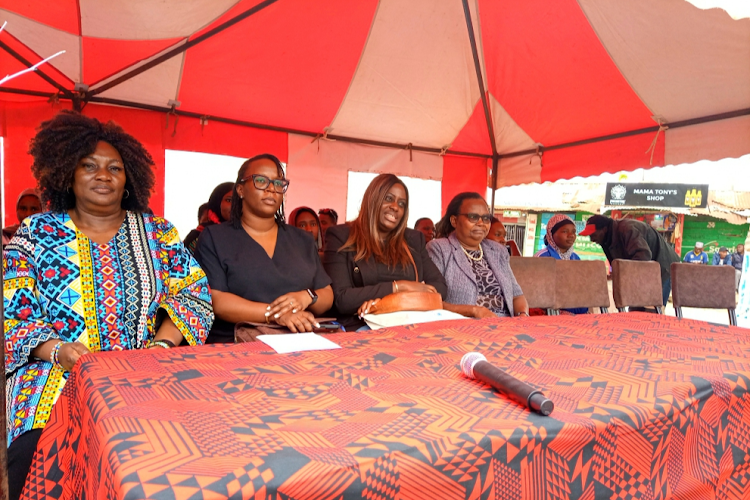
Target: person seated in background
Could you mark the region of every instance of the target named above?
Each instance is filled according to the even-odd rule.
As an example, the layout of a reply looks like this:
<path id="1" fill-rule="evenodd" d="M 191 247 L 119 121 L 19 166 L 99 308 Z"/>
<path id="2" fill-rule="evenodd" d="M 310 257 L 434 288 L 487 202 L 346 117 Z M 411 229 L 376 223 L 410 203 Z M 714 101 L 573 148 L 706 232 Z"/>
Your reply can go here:
<path id="1" fill-rule="evenodd" d="M 683 259 L 685 263 L 701 264 L 708 265 L 708 258 L 707 254 L 703 251 L 704 245 L 702 242 L 696 242 L 694 250 L 685 255 L 684 259 Z"/>
<path id="2" fill-rule="evenodd" d="M 337 212 L 333 209 L 327 208 L 323 208 L 318 211 L 318 218 L 321 231 L 321 237 L 325 239 L 325 235 L 328 228 L 334 226 L 338 224 L 338 216 Z"/>
<path id="3" fill-rule="evenodd" d="M 731 266 L 732 264 L 732 260 L 730 255 L 729 255 L 727 247 L 722 246 L 717 252 L 713 254 L 712 265 L 724 266 L 722 265 Z"/>
<path id="4" fill-rule="evenodd" d="M 106 124 L 66 110 L 43 124 L 31 143 L 32 169 L 51 211 L 25 219 L 4 254 L 5 324 L 5 361 L 8 414 L 8 480 L 11 499 L 19 499 L 39 437 L 76 361 L 90 352 L 173 347 L 185 339 L 191 345 L 203 344 L 213 320 L 210 293 L 206 276 L 179 240 L 176 229 L 165 219 L 145 213 L 155 178 L 150 155 L 138 141 L 112 122 Z"/>
<path id="5" fill-rule="evenodd" d="M 435 228 L 434 224 L 431 219 L 425 217 L 419 219 L 415 222 L 414 229 L 422 233 L 425 237 L 425 242 L 428 243 L 434 239 L 435 232 Z"/>
<path id="6" fill-rule="evenodd" d="M 735 284 L 736 291 L 738 291 L 742 273 L 742 269 L 744 261 L 744 244 L 739 244 L 736 246 L 736 250 L 731 256 L 731 260 L 732 264 L 735 269 Z"/>
<path id="7" fill-rule="evenodd" d="M 466 192 L 456 195 L 450 202 L 443 217 L 437 225 L 437 238 L 427 245 L 428 253 L 448 284 L 448 292 L 444 302 L 444 309 L 469 317 L 482 318 L 500 316 L 529 316 L 528 305 L 510 267 L 508 251 L 501 244 L 486 238 L 492 219 L 486 202 L 480 194 L 473 192 Z"/>
<path id="8" fill-rule="evenodd" d="M 229 220 L 234 183 L 230 182 L 224 182 L 215 187 L 211 194 L 207 203 L 208 210 L 205 216 L 208 221 L 201 223 L 186 236 L 183 242 L 185 246 L 191 253 L 195 254 L 199 236 L 206 227 L 213 224 L 219 224 Z"/>
<path id="9" fill-rule="evenodd" d="M 289 185 L 280 162 L 274 155 L 262 154 L 249 159 L 240 167 L 232 196 L 229 224 L 214 224 L 205 228 L 199 239 L 196 258 L 206 272 L 211 288 L 216 319 L 206 343 L 234 343 L 234 327 L 237 322 L 275 323 L 295 332 L 311 332 L 316 323 L 315 318 L 330 309 L 333 299 L 330 281 L 322 266 L 315 243 L 306 232 L 285 223 L 283 199 Z"/>
<path id="10" fill-rule="evenodd" d="M 576 240 L 576 229 L 575 222 L 569 217 L 563 214 L 556 214 L 550 218 L 547 224 L 547 232 L 544 238 L 545 248 L 536 253 L 534 257 L 550 257 L 559 260 L 580 260 L 580 257 L 572 250 Z M 562 310 L 572 314 L 586 314 L 589 308 L 575 308 L 573 309 Z"/>
<path id="11" fill-rule="evenodd" d="M 32 188 L 29 188 L 22 191 L 17 199 L 16 208 L 17 223 L 2 230 L 3 235 L 9 240 L 11 239 L 22 221 L 26 218 L 34 214 L 42 212 L 42 205 L 41 198 L 37 190 Z"/>
<path id="12" fill-rule="evenodd" d="M 317 252 L 322 253 L 323 242 L 318 215 L 311 208 L 302 206 L 297 208 L 292 211 L 288 219 L 288 223 L 293 226 L 303 230 L 311 235 L 316 244 Z"/>
<path id="13" fill-rule="evenodd" d="M 498 219 L 494 215 L 491 218 L 491 224 L 489 230 L 487 234 L 487 239 L 497 242 L 501 245 L 505 246 L 507 233 L 506 229 L 503 223 Z"/>
<path id="14" fill-rule="evenodd" d="M 445 299 L 447 289 L 445 281 L 427 253 L 423 233 L 407 228 L 409 196 L 406 186 L 399 178 L 391 174 L 381 174 L 374 179 L 365 191 L 358 217 L 349 223 L 332 227 L 327 231 L 323 263 L 333 283 L 335 309 L 347 331 L 362 328 L 366 325 L 360 318 L 388 294 L 408 291 L 438 293 Z"/>

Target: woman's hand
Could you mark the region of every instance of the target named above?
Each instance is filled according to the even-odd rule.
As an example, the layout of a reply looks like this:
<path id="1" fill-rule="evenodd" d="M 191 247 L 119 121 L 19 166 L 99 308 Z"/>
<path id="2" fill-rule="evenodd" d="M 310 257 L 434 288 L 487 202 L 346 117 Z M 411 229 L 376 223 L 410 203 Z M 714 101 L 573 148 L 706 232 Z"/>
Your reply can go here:
<path id="1" fill-rule="evenodd" d="M 360 318 L 366 314 L 368 314 L 375 304 L 376 304 L 380 301 L 379 297 L 378 299 L 374 299 L 365 301 L 359 308 L 357 313 Z"/>
<path id="2" fill-rule="evenodd" d="M 59 362 L 66 371 L 71 371 L 75 364 L 82 355 L 89 354 L 90 352 L 86 346 L 79 342 L 65 342 L 60 347 L 57 355 Z"/>
<path id="3" fill-rule="evenodd" d="M 488 318 L 492 318 L 496 317 L 495 313 L 494 313 L 489 309 L 485 307 L 481 306 L 474 306 L 473 311 L 473 317 L 479 319 Z"/>
<path id="4" fill-rule="evenodd" d="M 266 316 L 270 319 L 278 319 L 289 312 L 299 312 L 303 311 L 312 303 L 312 299 L 306 290 L 293 292 L 282 295 L 275 300 L 267 307 Z"/>
<path id="5" fill-rule="evenodd" d="M 289 312 L 285 313 L 274 319 L 276 323 L 287 328 L 293 333 L 312 332 L 314 327 L 319 327 L 320 325 L 316 323 L 314 317 L 310 312 L 304 311 L 298 311 L 295 313 Z"/>
<path id="6" fill-rule="evenodd" d="M 418 292 L 437 293 L 437 290 L 433 286 L 418 282 L 412 281 L 401 280 L 394 283 L 398 286 L 393 287 L 399 292 Z"/>

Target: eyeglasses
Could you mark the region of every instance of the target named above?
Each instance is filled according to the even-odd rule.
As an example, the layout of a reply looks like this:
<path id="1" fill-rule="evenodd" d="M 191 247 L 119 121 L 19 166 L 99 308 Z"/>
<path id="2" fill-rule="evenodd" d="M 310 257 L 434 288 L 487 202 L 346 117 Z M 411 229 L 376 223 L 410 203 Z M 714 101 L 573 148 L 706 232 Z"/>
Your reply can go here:
<path id="1" fill-rule="evenodd" d="M 276 179 L 272 180 L 265 176 L 258 174 L 252 174 L 251 176 L 240 179 L 239 183 L 244 183 L 249 180 L 252 179 L 254 187 L 259 190 L 266 190 L 270 184 L 272 184 L 275 192 L 278 193 L 285 193 L 289 185 L 290 181 L 285 179 Z"/>
<path id="2" fill-rule="evenodd" d="M 492 216 L 488 214 L 481 215 L 476 213 L 460 213 L 456 215 L 461 215 L 466 216 L 470 223 L 477 223 L 480 219 L 485 224 L 490 224 L 491 220 L 492 220 Z"/>
<path id="3" fill-rule="evenodd" d="M 332 209 L 328 208 L 322 208 L 324 209 L 319 209 L 318 214 L 321 215 L 327 215 L 332 216 L 332 217 L 337 219 L 338 215 L 336 211 Z"/>

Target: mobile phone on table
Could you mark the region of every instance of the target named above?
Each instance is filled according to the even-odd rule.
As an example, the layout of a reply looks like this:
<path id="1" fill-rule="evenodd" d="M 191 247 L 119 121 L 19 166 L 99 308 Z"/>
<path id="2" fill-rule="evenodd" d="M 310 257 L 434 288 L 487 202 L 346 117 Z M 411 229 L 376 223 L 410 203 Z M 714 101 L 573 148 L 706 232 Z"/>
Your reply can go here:
<path id="1" fill-rule="evenodd" d="M 345 331 L 342 325 L 336 321 L 318 321 L 319 327 L 314 327 L 313 330 L 314 333 L 333 333 Z"/>

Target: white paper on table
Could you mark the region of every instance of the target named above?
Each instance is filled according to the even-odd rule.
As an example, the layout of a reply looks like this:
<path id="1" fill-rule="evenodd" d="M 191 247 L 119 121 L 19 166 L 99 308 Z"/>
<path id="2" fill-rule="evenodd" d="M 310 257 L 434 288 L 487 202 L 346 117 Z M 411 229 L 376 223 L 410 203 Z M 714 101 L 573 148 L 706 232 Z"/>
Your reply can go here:
<path id="1" fill-rule="evenodd" d="M 274 349 L 278 353 L 282 354 L 307 351 L 320 350 L 340 349 L 341 346 L 321 336 L 314 333 L 295 333 L 290 334 L 285 334 L 263 335 L 257 336 L 257 339 Z"/>
<path id="2" fill-rule="evenodd" d="M 381 314 L 367 314 L 362 317 L 371 329 L 375 330 L 383 328 L 438 321 L 460 319 L 469 319 L 460 314 L 440 309 L 442 310 L 422 311 L 404 311 Z"/>

